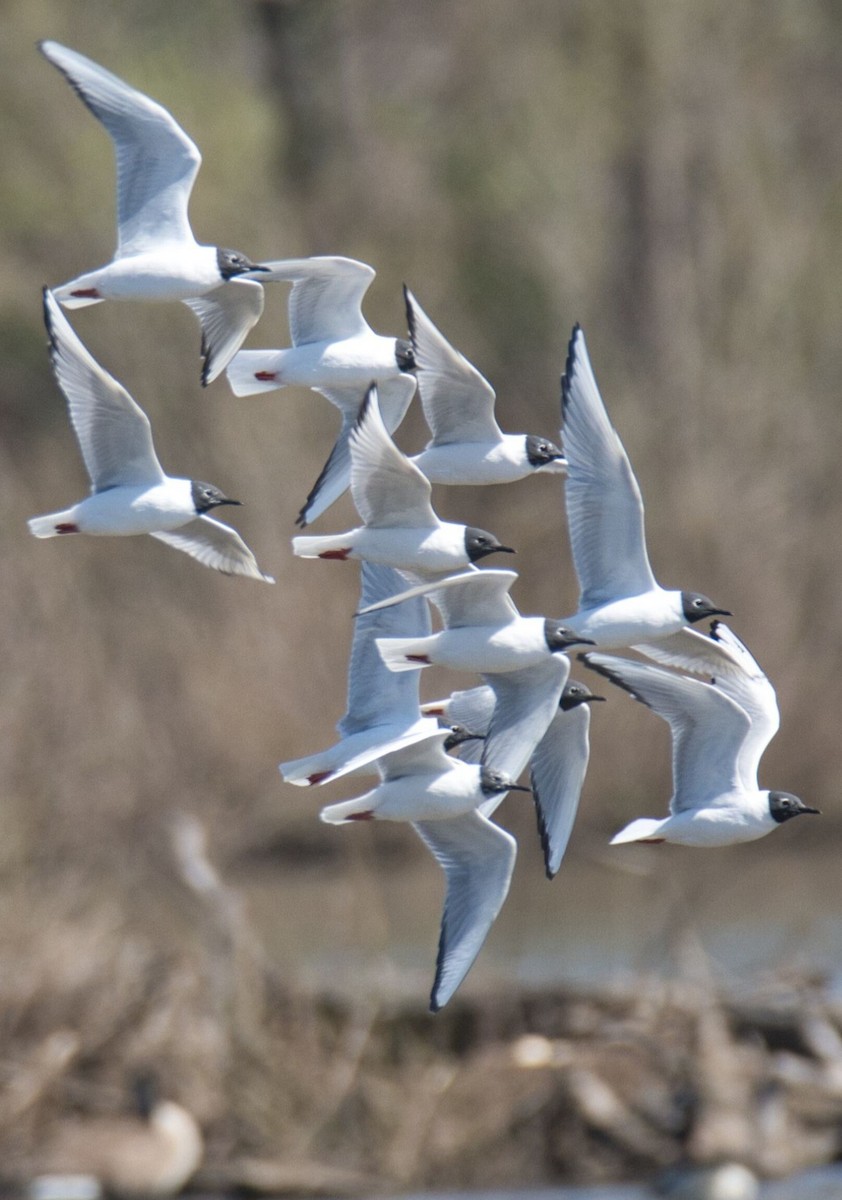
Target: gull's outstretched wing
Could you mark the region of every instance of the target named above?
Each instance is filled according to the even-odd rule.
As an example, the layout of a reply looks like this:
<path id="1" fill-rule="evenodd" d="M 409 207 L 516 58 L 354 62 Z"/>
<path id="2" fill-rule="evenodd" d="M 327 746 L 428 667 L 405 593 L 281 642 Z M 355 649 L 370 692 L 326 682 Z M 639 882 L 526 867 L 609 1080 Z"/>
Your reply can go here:
<path id="1" fill-rule="evenodd" d="M 414 827 L 445 872 L 447 887 L 440 935 L 435 979 L 431 993 L 430 1008 L 436 1012 L 447 1003 L 461 983 L 475 960 L 507 895 L 517 853 L 517 845 L 513 837 L 476 811 L 448 820 L 415 822 Z"/>
<path id="2" fill-rule="evenodd" d="M 94 492 L 100 492 L 115 486 L 153 485 L 164 482 L 166 477 L 155 453 L 149 420 L 127 391 L 95 361 L 74 332 L 51 292 L 44 288 L 44 316 L 50 342 L 50 356 L 56 379 L 67 400 L 70 417 Z"/>
<path id="3" fill-rule="evenodd" d="M 412 343 L 420 397 L 425 417 L 433 436 L 429 446 L 468 442 L 496 442 L 502 440 L 502 433 L 494 417 L 495 394 L 491 386 L 469 361 L 452 347 L 418 304 L 412 293 L 404 286 L 408 326 Z"/>
<path id="4" fill-rule="evenodd" d="M 614 599 L 640 594 L 657 586 L 647 557 L 642 497 L 628 457 L 604 407 L 589 360 L 583 332 L 578 325 L 573 329 L 562 385 L 563 446 L 568 465 L 565 489 L 568 524 L 574 562 L 581 589 L 579 609 L 587 609 Z"/>
<path id="5" fill-rule="evenodd" d="M 204 514 L 175 530 L 151 532 L 151 536 L 186 553 L 204 565 L 226 574 L 239 575 L 271 583 L 275 582 L 274 578 L 261 571 L 252 552 L 237 532 L 229 526 Z"/>
<path id="6" fill-rule="evenodd" d="M 366 395 L 357 421 L 349 436 L 351 460 L 351 490 L 355 505 L 364 523 L 369 527 L 382 528 L 394 527 L 433 528 L 441 525 L 431 505 L 431 485 L 421 471 L 400 451 L 391 438 L 381 416 L 376 387 L 372 386 Z"/>
<path id="7" fill-rule="evenodd" d="M 316 256 L 309 258 L 281 260 L 262 264 L 268 269 L 259 276 L 264 282 L 279 281 L 294 283 L 288 302 L 289 325 L 293 345 L 342 340 L 370 331 L 370 327 L 362 316 L 361 305 L 364 296 L 375 276 L 375 270 L 366 264 L 347 258 L 335 256 Z"/>
<path id="8" fill-rule="evenodd" d="M 715 685 L 646 664 L 597 653 L 587 653 L 581 657 L 586 664 L 631 694 L 668 722 L 672 736 L 673 784 L 674 792 L 669 811 L 676 813 L 714 804 L 720 796 L 741 786 L 738 758 L 750 729 L 750 718 L 744 709 Z"/>
<path id="9" fill-rule="evenodd" d="M 117 177 L 118 257 L 137 253 L 163 241 L 194 243 L 187 212 L 191 190 L 201 162 L 201 155 L 193 142 L 164 108 L 88 58 L 47 39 L 39 44 L 42 53 L 65 77 L 83 102 L 107 130 L 115 146 Z"/>

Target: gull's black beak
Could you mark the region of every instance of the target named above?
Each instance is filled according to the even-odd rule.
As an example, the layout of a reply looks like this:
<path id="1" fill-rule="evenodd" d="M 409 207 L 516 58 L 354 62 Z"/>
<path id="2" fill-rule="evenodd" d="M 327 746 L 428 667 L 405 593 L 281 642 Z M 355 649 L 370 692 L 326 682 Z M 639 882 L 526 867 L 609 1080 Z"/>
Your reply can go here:
<path id="1" fill-rule="evenodd" d="M 523 792 L 532 795 L 534 790 L 530 787 L 523 785 L 514 784 L 510 784 L 507 789 L 509 791 L 514 791 Z"/>
<path id="2" fill-rule="evenodd" d="M 582 703 L 601 702 L 605 702 L 607 698 L 599 695 L 590 695 L 582 698 Z"/>
<path id="3" fill-rule="evenodd" d="M 513 548 L 506 546 L 500 545 L 495 547 L 495 552 L 516 553 L 516 552 Z"/>
<path id="4" fill-rule="evenodd" d="M 232 506 L 242 506 L 242 502 L 238 500 L 225 497 L 221 499 L 217 500 L 215 506 L 229 505 Z"/>

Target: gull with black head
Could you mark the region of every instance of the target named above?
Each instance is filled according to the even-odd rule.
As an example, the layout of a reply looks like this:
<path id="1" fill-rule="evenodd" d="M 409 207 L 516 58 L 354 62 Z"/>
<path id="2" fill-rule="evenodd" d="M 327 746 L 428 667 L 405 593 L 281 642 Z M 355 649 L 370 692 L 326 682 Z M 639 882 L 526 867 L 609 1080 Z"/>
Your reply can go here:
<path id="1" fill-rule="evenodd" d="M 747 649 L 731 631 L 720 625 L 716 633 L 732 652 L 743 656 L 746 669 L 743 674 L 726 674 L 717 682 L 707 682 L 649 664 L 591 652 L 581 655 L 582 661 L 639 700 L 669 724 L 672 736 L 673 794 L 668 818 L 637 818 L 613 837 L 612 844 L 631 842 L 669 842 L 692 846 L 712 847 L 756 840 L 798 815 L 819 813 L 789 792 L 758 788 L 758 761 L 779 724 L 773 687 Z"/>
<path id="2" fill-rule="evenodd" d="M 351 460 L 351 493 L 363 525 L 340 535 L 296 536 L 292 542 L 295 556 L 338 560 L 359 559 L 393 567 L 428 578 L 464 568 L 495 552 L 513 553 L 512 548 L 502 545 L 492 533 L 473 527 L 439 520 L 431 505 L 431 485 L 422 472 L 396 447 L 381 418 L 376 386 L 371 385 L 349 440 Z"/>
<path id="3" fill-rule="evenodd" d="M 517 853 L 516 840 L 481 812 L 484 803 L 501 799 L 509 791 L 529 792 L 501 772 L 448 757 L 444 748 L 450 734 L 442 729 L 416 744 L 389 753 L 378 759 L 381 785 L 361 797 L 325 807 L 320 814 L 323 821 L 336 824 L 382 819 L 410 822 L 445 872 L 447 884 L 435 978 L 429 1005 L 436 1012 L 449 1000 L 470 969 L 507 895 Z"/>
<path id="4" fill-rule="evenodd" d="M 188 218 L 189 197 L 202 160 L 199 150 L 166 109 L 90 59 L 51 40 L 39 42 L 40 51 L 63 74 L 81 100 L 104 127 L 114 143 L 117 171 L 118 245 L 112 262 L 53 289 L 62 306 L 73 308 L 109 300 L 181 300 L 193 310 L 202 325 L 202 384 L 207 384 L 218 376 L 259 318 L 263 308 L 263 291 L 259 283 L 241 277 L 265 269 L 238 251 L 196 243 Z"/>
<path id="5" fill-rule="evenodd" d="M 351 468 L 348 442 L 369 385 L 376 382 L 383 421 L 388 432 L 393 433 L 403 419 L 416 388 L 412 347 L 408 340 L 376 334 L 364 319 L 360 305 L 376 274 L 373 268 L 364 263 L 335 255 L 267 262 L 261 282 L 292 282 L 288 308 L 292 347 L 279 350 L 241 350 L 226 369 L 229 383 L 236 396 L 244 396 L 294 385 L 315 389 L 341 411 L 342 425 L 329 457 L 298 516 L 297 523 L 304 528 L 329 508 L 349 487 Z"/>
<path id="6" fill-rule="evenodd" d="M 419 395 L 432 436 L 424 451 L 411 458 L 433 484 L 488 485 L 512 482 L 534 474 L 556 474 L 564 472 L 565 464 L 561 450 L 548 439 L 535 435 L 503 433 L 494 417 L 495 393 L 490 384 L 470 362 L 450 344 L 420 306 L 408 288 L 403 287 Z"/>
<path id="7" fill-rule="evenodd" d="M 155 452 L 149 420 L 127 391 L 95 361 L 75 334 L 50 291 L 44 290 L 44 307 L 53 371 L 68 403 L 70 418 L 92 484 L 91 495 L 68 509 L 29 520 L 30 533 L 39 538 L 76 534 L 125 536 L 146 533 L 194 557 L 204 565 L 225 573 L 275 582 L 258 568 L 255 557 L 234 529 L 206 515 L 216 507 L 240 504 L 209 483 L 165 475 Z"/>
<path id="8" fill-rule="evenodd" d="M 730 615 L 701 593 L 662 589 L 650 568 L 645 539 L 643 504 L 639 486 L 622 443 L 607 414 L 591 367 L 583 332 L 577 324 L 572 333 L 562 385 L 563 445 L 567 462 L 565 489 L 567 516 L 573 559 L 580 587 L 578 610 L 564 621 L 573 630 L 605 649 L 632 647 L 648 654 L 648 644 L 658 642 L 662 654 L 682 654 L 690 625 L 711 616 Z M 712 641 L 707 674 L 714 670 L 717 663 L 730 658 Z"/>
<path id="9" fill-rule="evenodd" d="M 590 704 L 605 700 L 579 681 L 568 679 L 564 686 L 554 715 L 543 736 L 534 748 L 529 763 L 531 784 L 547 877 L 552 880 L 559 870 L 574 824 L 589 757 Z M 446 727 L 466 730 L 466 735 L 458 750 L 459 757 L 466 762 L 481 762 L 483 738 L 487 737 L 494 715 L 496 696 L 492 687 L 486 685 L 452 693 L 449 698 L 422 704 L 421 711 L 427 716 L 435 716 Z M 492 799 L 480 805 L 480 812 L 490 817 L 500 801 Z"/>

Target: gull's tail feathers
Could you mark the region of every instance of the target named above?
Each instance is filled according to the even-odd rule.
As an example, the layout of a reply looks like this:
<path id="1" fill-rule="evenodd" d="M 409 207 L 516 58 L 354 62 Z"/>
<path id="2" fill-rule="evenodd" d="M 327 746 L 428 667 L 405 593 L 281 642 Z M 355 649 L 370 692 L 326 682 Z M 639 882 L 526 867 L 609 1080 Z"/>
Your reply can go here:
<path id="1" fill-rule="evenodd" d="M 366 795 L 327 806 L 320 811 L 320 818 L 323 822 L 333 824 L 342 824 L 357 821 L 375 819 L 376 814 L 371 805 L 371 792 Z"/>
<path id="2" fill-rule="evenodd" d="M 427 653 L 429 642 L 427 638 L 376 638 L 376 645 L 384 664 L 390 671 L 397 672 L 417 670 L 431 665 Z"/>
<path id="3" fill-rule="evenodd" d="M 285 384 L 277 379 L 278 372 L 277 351 L 241 350 L 232 359 L 225 370 L 230 387 L 236 396 L 245 396 L 281 389 Z"/>
<path id="4" fill-rule="evenodd" d="M 69 526 L 73 526 L 74 509 L 35 517 L 28 520 L 28 526 L 32 535 L 38 538 L 49 538 L 73 531 Z"/>
<path id="5" fill-rule="evenodd" d="M 611 845 L 623 844 L 633 842 L 660 842 L 667 839 L 660 834 L 665 821 L 651 818 L 638 818 L 619 831 L 610 841 Z"/>
<path id="6" fill-rule="evenodd" d="M 80 308 L 97 304 L 103 302 L 104 298 L 100 296 L 80 293 L 96 291 L 92 288 L 86 289 L 81 285 L 81 281 L 72 281 L 64 285 L 51 289 L 53 294 L 63 307 L 69 309 Z"/>
<path id="7" fill-rule="evenodd" d="M 292 539 L 293 554 L 299 557 L 310 558 L 328 557 L 339 559 L 346 559 L 351 550 L 347 533 L 338 535 L 296 536 Z"/>

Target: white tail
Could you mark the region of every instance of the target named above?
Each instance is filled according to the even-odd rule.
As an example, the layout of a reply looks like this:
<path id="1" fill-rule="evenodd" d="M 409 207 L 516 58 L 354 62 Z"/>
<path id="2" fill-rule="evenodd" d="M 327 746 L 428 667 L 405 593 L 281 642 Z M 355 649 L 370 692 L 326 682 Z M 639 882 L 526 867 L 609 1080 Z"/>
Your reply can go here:
<path id="1" fill-rule="evenodd" d="M 274 378 L 262 380 L 255 377 L 258 372 L 274 374 L 278 356 L 276 351 L 247 351 L 239 351 L 228 365 L 226 372 L 229 385 L 236 396 L 245 396 L 275 390 L 285 385 Z"/>
<path id="2" fill-rule="evenodd" d="M 339 557 L 342 551 L 350 551 L 348 534 L 338 535 L 302 536 L 295 536 L 292 540 L 293 553 L 297 556 L 302 557 L 316 558 L 327 552 Z"/>
<path id="3" fill-rule="evenodd" d="M 640 818 L 633 821 L 616 834 L 610 841 L 610 845 L 639 841 L 664 840 L 658 836 L 665 821 L 649 818 Z"/>
<path id="4" fill-rule="evenodd" d="M 320 811 L 320 818 L 323 822 L 335 824 L 346 823 L 358 819 L 364 814 L 377 815 L 372 811 L 371 802 L 372 792 L 360 797 L 327 806 Z"/>
<path id="5" fill-rule="evenodd" d="M 74 509 L 32 518 L 28 520 L 29 529 L 32 535 L 38 538 L 47 538 L 58 536 L 59 531 L 56 526 L 62 524 L 73 524 Z"/>
<path id="6" fill-rule="evenodd" d="M 376 638 L 375 642 L 382 661 L 389 670 L 395 672 L 418 670 L 431 664 L 426 662 L 408 659 L 407 655 L 423 656 L 428 652 L 430 639 L 424 638 Z"/>

